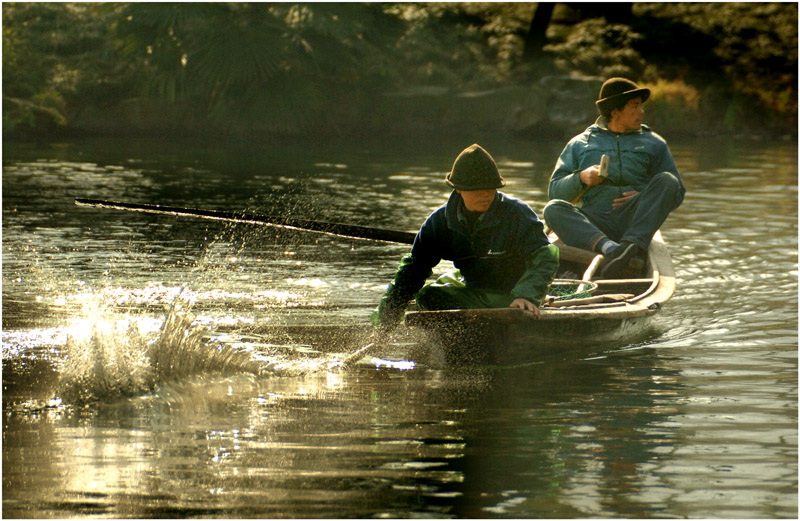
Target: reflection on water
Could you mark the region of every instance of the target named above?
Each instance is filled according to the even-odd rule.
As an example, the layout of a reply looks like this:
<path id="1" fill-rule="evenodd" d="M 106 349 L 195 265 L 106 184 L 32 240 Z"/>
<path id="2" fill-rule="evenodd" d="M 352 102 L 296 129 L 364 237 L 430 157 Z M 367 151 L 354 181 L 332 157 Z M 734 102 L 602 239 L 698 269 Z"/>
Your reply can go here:
<path id="1" fill-rule="evenodd" d="M 226 210 L 241 209 L 412 231 L 448 196 L 442 177 L 461 147 L 450 151 L 281 150 L 258 156 L 238 150 L 166 150 L 140 143 L 100 142 L 46 148 L 22 147 L 5 150 L 3 180 L 3 510 L 5 517 L 615 517 L 797 517 L 797 144 L 700 143 L 671 145 L 689 190 L 685 204 L 671 216 L 664 231 L 679 276 L 677 294 L 655 319 L 652 338 L 601 352 L 591 346 L 514 366 L 455 368 L 437 365 L 434 348 L 426 338 L 402 330 L 389 348 L 346 372 L 334 363 L 361 345 L 368 333 L 367 318 L 407 247 L 279 230 L 74 207 L 73 198 L 82 197 Z M 490 145 L 511 192 L 541 211 L 549 170 L 564 143 Z M 409 354 L 427 349 L 433 354 L 410 363 Z"/>

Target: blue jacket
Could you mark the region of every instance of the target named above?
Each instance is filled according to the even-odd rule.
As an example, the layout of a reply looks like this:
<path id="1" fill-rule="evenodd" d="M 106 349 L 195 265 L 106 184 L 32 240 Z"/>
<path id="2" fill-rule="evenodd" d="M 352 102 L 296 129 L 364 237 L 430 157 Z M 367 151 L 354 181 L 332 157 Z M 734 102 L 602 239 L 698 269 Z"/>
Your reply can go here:
<path id="1" fill-rule="evenodd" d="M 580 193 L 584 186 L 579 177 L 581 171 L 591 166 L 600 164 L 601 155 L 605 154 L 609 156 L 608 179 L 588 190 L 583 197 L 581 203 L 585 211 L 595 208 L 600 211 L 609 211 L 613 200 L 622 196 L 623 192 L 634 190 L 641 192 L 654 175 L 665 171 L 674 174 L 681 184 L 680 200 L 682 201 L 685 193 L 685 186 L 666 142 L 661 136 L 649 129 L 646 125 L 642 125 L 641 130 L 622 133 L 612 132 L 605 127 L 605 120 L 601 117 L 581 134 L 570 140 L 560 155 L 550 180 L 548 193 L 549 199 L 558 199 L 571 201 Z"/>
<path id="2" fill-rule="evenodd" d="M 541 305 L 558 264 L 558 251 L 549 242 L 543 231 L 543 225 L 534 212 L 526 203 L 498 191 L 490 208 L 470 228 L 463 208 L 462 197 L 454 190 L 447 203 L 428 217 L 415 238 L 411 252 L 402 261 L 378 308 L 377 319 L 381 326 L 392 325 L 398 321 L 408 302 L 422 287 L 436 265 L 443 259 L 451 261 L 460 272 L 466 285 L 472 288 L 498 291 L 526 299 L 537 305 Z"/>

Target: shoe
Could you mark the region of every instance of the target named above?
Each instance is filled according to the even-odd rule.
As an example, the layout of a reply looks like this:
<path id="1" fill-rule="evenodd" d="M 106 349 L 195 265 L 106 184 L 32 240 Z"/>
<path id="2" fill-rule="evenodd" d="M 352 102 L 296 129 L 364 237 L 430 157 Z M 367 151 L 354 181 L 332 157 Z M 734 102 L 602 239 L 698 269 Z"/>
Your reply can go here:
<path id="1" fill-rule="evenodd" d="M 620 245 L 620 246 L 614 249 L 607 258 L 604 266 L 601 272 L 601 277 L 607 279 L 634 278 L 638 276 L 644 268 L 643 251 L 636 244 L 624 241 Z"/>

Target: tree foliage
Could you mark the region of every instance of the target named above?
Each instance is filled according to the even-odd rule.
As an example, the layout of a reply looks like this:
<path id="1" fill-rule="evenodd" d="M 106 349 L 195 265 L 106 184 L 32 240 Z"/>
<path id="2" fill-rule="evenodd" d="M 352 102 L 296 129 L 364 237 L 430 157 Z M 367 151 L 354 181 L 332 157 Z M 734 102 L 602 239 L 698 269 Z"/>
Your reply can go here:
<path id="1" fill-rule="evenodd" d="M 49 131 L 115 107 L 135 107 L 149 119 L 170 119 L 171 129 L 207 126 L 206 130 L 261 133 L 345 132 L 374 118 L 387 94 L 423 87 L 445 92 L 492 89 L 536 80 L 543 74 L 603 76 L 626 75 L 649 82 L 677 81 L 704 91 L 712 87 L 727 97 L 753 98 L 775 114 L 794 114 L 797 109 L 797 4 L 669 4 L 620 4 L 613 12 L 588 4 L 558 4 L 541 9 L 532 3 L 176 3 L 139 2 L 133 3 L 3 3 L 3 129 L 6 136 L 26 131 Z"/>
<path id="2" fill-rule="evenodd" d="M 629 26 L 620 24 L 609 24 L 602 18 L 593 18 L 576 24 L 569 32 L 563 41 L 545 46 L 544 50 L 555 55 L 556 66 L 565 71 L 576 71 L 582 74 L 606 77 L 622 76 L 633 78 L 641 78 L 645 72 L 646 62 L 636 50 L 636 44 L 643 39 L 642 35 L 633 31 Z"/>
<path id="3" fill-rule="evenodd" d="M 696 46 L 697 36 L 682 43 L 681 48 L 690 51 L 689 55 L 700 55 L 705 65 L 711 65 L 710 69 L 720 71 L 724 79 L 730 83 L 735 91 L 761 100 L 767 108 L 783 113 L 797 113 L 798 27 L 798 11 L 796 3 L 690 3 L 686 4 L 644 4 L 639 7 L 641 16 L 650 16 L 658 22 L 669 21 L 668 27 L 675 28 L 679 23 L 684 29 L 678 34 L 664 35 L 664 43 L 676 42 L 677 38 L 694 33 L 703 39 L 704 45 Z"/>
<path id="4" fill-rule="evenodd" d="M 393 20 L 374 4 L 359 4 L 346 8 L 336 4 L 170 4 L 132 3 L 123 8 L 117 30 L 123 56 L 138 62 L 143 71 L 141 87 L 143 91 L 171 102 L 194 106 L 207 111 L 217 122 L 235 121 L 258 129 L 295 132 L 308 123 L 324 121 L 326 107 L 341 101 L 356 89 L 377 88 L 385 82 L 392 53 L 388 44 L 394 31 Z"/>
<path id="5" fill-rule="evenodd" d="M 86 102 L 101 103 L 106 100 L 106 92 L 115 91 L 115 98 L 128 93 L 128 65 L 113 59 L 110 46 L 114 40 L 109 37 L 108 28 L 111 20 L 90 4 L 40 3 L 3 3 L 3 132 L 43 127 L 47 129 L 65 124 L 70 116 L 69 102 Z"/>

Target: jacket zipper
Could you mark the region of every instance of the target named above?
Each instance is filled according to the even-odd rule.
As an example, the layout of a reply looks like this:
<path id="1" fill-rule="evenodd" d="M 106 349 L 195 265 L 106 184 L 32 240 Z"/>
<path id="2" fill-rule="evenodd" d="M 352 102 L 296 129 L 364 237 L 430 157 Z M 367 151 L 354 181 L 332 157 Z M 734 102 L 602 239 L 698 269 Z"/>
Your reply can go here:
<path id="1" fill-rule="evenodd" d="M 617 147 L 619 170 L 618 170 L 620 178 L 619 181 L 620 185 L 618 185 L 618 189 L 620 192 L 620 196 L 622 196 L 622 190 L 621 186 L 624 181 L 623 176 L 623 170 L 621 148 L 621 135 L 618 134 L 616 137 L 617 143 Z"/>

